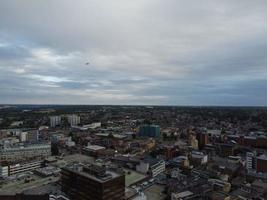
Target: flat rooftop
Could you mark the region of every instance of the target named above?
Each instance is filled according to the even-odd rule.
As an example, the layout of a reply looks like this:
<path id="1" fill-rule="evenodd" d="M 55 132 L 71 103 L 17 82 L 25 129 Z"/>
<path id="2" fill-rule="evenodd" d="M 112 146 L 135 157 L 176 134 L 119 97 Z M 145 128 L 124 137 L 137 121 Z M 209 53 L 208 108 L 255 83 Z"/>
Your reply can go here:
<path id="1" fill-rule="evenodd" d="M 104 150 L 105 148 L 105 147 L 97 145 L 86 145 L 88 146 L 84 147 L 86 149 L 96 151 L 100 150 Z"/>
<path id="2" fill-rule="evenodd" d="M 125 173 L 125 183 L 126 187 L 127 187 L 136 183 L 146 178 L 147 178 L 147 176 L 132 170 L 126 169 L 124 169 Z"/>
<path id="3" fill-rule="evenodd" d="M 80 175 L 96 181 L 102 183 L 104 183 L 118 177 L 122 176 L 122 174 L 117 173 L 113 171 L 107 169 L 106 172 L 106 174 L 110 176 L 112 178 L 105 179 L 99 178 L 87 172 L 82 169 L 83 170 L 78 170 L 78 168 L 81 167 L 86 167 L 88 166 L 84 165 L 79 164 L 79 165 L 80 166 L 76 168 L 75 169 L 74 165 L 68 166 L 63 169 L 65 169 L 71 171 Z"/>

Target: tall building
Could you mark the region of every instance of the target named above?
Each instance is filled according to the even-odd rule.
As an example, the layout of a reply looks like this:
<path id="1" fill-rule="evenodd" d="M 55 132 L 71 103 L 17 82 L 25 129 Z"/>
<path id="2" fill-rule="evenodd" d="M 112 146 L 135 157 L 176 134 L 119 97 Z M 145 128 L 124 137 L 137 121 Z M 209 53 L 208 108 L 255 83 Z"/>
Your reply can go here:
<path id="1" fill-rule="evenodd" d="M 68 123 L 72 126 L 78 126 L 76 125 L 80 124 L 80 117 L 77 115 L 68 115 L 67 119 L 68 117 Z"/>
<path id="2" fill-rule="evenodd" d="M 63 168 L 61 172 L 62 174 L 61 179 L 62 191 L 66 193 L 71 199 L 92 200 L 120 200 L 124 198 L 125 186 L 125 175 L 112 171 L 107 170 L 104 166 L 91 165 L 87 165 L 75 164 L 74 165 Z"/>
<path id="3" fill-rule="evenodd" d="M 50 127 L 55 127 L 61 125 L 61 116 L 50 116 Z"/>
<path id="4" fill-rule="evenodd" d="M 250 152 L 247 152 L 246 155 L 246 169 L 249 171 L 255 169 L 255 164 L 254 153 Z"/>
<path id="5" fill-rule="evenodd" d="M 31 130 L 33 131 L 29 131 L 27 134 L 27 138 L 26 136 L 28 142 L 37 142 L 39 138 L 39 131 L 37 130 Z"/>
<path id="6" fill-rule="evenodd" d="M 198 140 L 196 139 L 196 135 L 194 134 L 190 134 L 188 139 L 190 140 L 188 142 L 189 144 L 193 149 L 198 150 Z"/>
<path id="7" fill-rule="evenodd" d="M 267 158 L 266 154 L 256 155 L 256 153 L 248 152 L 246 155 L 246 169 L 249 171 L 253 171 L 259 173 L 266 173 L 267 171 Z"/>
<path id="8" fill-rule="evenodd" d="M 27 140 L 27 134 L 29 133 L 25 132 L 21 132 L 20 135 L 20 142 L 26 142 Z"/>
<path id="9" fill-rule="evenodd" d="M 157 125 L 144 125 L 140 127 L 139 130 L 139 136 L 142 137 L 152 137 L 159 138 L 160 136 L 160 127 Z"/>
<path id="10" fill-rule="evenodd" d="M 208 134 L 206 133 L 198 133 L 197 135 L 198 145 L 200 149 L 204 148 L 206 144 L 207 146 L 208 143 Z"/>

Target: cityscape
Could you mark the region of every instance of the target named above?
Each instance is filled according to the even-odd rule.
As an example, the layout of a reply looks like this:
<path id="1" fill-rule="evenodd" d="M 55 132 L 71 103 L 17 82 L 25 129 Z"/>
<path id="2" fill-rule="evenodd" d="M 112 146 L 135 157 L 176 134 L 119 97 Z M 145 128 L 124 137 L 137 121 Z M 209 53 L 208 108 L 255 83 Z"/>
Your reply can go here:
<path id="1" fill-rule="evenodd" d="M 188 107 L 166 106 L 95 106 L 11 105 L 2 105 L 0 117 L 0 146 L 1 175 L 0 190 L 0 199 L 89 199 L 130 199 L 134 200 L 157 199 L 185 200 L 192 199 L 207 199 L 216 200 L 267 199 L 267 108 L 261 107 Z"/>
<path id="2" fill-rule="evenodd" d="M 267 200 L 267 11 L 267 0 L 45 0 L 0 0 L 0 200 Z"/>

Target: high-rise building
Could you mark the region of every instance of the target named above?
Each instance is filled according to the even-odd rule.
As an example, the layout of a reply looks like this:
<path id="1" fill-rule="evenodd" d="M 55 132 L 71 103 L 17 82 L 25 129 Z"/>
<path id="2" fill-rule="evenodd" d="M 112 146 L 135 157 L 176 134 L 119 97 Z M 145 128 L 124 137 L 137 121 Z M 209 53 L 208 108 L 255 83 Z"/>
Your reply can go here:
<path id="1" fill-rule="evenodd" d="M 249 171 L 255 168 L 255 164 L 254 153 L 250 152 L 247 152 L 246 155 L 246 169 Z"/>
<path id="2" fill-rule="evenodd" d="M 50 127 L 55 127 L 60 125 L 61 123 L 61 116 L 50 116 Z"/>
<path id="3" fill-rule="evenodd" d="M 30 130 L 32 131 L 28 131 L 27 136 L 28 137 L 26 137 L 28 142 L 37 142 L 39 138 L 39 131 L 37 130 Z"/>
<path id="4" fill-rule="evenodd" d="M 257 153 L 249 152 L 246 155 L 246 169 L 249 171 L 253 171 L 259 173 L 266 173 L 267 171 L 267 156 L 265 154 L 257 155 Z"/>
<path id="5" fill-rule="evenodd" d="M 196 135 L 194 134 L 190 134 L 188 139 L 189 141 L 188 142 L 191 147 L 196 150 L 198 149 L 198 140 L 196 139 Z"/>
<path id="6" fill-rule="evenodd" d="M 198 145 L 200 149 L 204 148 L 206 144 L 207 146 L 208 143 L 208 134 L 206 133 L 198 133 L 197 135 Z"/>
<path id="7" fill-rule="evenodd" d="M 68 166 L 62 169 L 61 173 L 62 173 L 61 179 L 62 191 L 66 193 L 71 199 L 94 200 L 120 200 L 124 198 L 125 186 L 125 175 L 114 171 L 108 171 L 104 166 L 73 164 L 75 165 Z"/>
<path id="8" fill-rule="evenodd" d="M 27 134 L 29 133 L 25 132 L 21 132 L 20 135 L 20 141 L 22 142 L 26 142 L 27 140 Z"/>
<path id="9" fill-rule="evenodd" d="M 80 117 L 77 115 L 68 115 L 67 119 L 68 117 L 68 123 L 72 126 L 78 126 L 76 125 L 80 124 Z"/>
<path id="10" fill-rule="evenodd" d="M 160 136 L 160 127 L 157 125 L 144 125 L 140 127 L 139 132 L 139 136 L 142 137 L 152 137 L 159 138 Z"/>

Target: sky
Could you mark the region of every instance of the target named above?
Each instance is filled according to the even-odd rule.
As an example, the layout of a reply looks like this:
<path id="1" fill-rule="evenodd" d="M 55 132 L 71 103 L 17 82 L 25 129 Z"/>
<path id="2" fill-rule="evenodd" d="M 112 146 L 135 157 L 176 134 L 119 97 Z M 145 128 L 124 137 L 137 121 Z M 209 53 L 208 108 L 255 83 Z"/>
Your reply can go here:
<path id="1" fill-rule="evenodd" d="M 240 106 L 267 106 L 267 0 L 129 0 L 0 0 L 0 103 L 5 104 L 106 104 L 143 105 L 197 105 Z"/>

